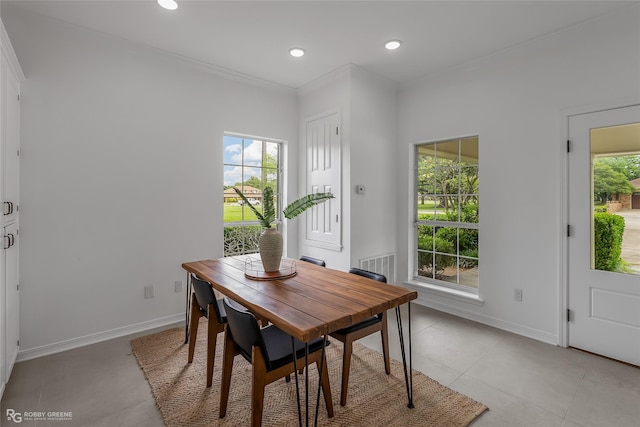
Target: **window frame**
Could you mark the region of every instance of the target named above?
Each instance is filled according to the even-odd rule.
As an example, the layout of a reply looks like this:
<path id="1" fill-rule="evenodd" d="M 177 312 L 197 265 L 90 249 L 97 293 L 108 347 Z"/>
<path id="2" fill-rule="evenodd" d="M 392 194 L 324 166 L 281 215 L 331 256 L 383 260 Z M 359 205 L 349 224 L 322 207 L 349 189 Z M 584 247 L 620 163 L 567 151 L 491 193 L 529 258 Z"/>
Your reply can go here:
<path id="1" fill-rule="evenodd" d="M 480 279 L 479 270 L 476 287 L 460 284 L 460 275 L 459 262 L 460 258 L 475 259 L 460 254 L 459 244 L 460 236 L 459 230 L 479 230 L 480 220 L 478 213 L 477 222 L 463 222 L 460 217 L 461 212 L 458 206 L 458 220 L 454 221 L 433 219 L 429 220 L 419 219 L 419 212 L 418 205 L 421 195 L 419 181 L 419 165 L 420 157 L 419 148 L 425 146 L 447 143 L 458 141 L 458 178 L 461 176 L 461 141 L 468 139 L 476 139 L 479 148 L 479 142 L 480 138 L 478 134 L 414 143 L 413 148 L 413 164 L 412 187 L 413 195 L 410 208 L 413 216 L 413 226 L 411 232 L 412 249 L 410 251 L 412 263 L 411 281 L 445 291 L 466 294 L 478 297 L 480 288 Z M 445 227 L 457 229 L 455 253 L 436 252 L 434 243 L 433 254 L 455 256 L 457 269 L 456 274 L 456 282 L 452 282 L 418 274 L 420 248 L 418 243 L 420 226 L 437 227 L 435 228 Z M 479 209 L 479 177 L 477 193 L 462 193 L 459 178 L 458 182 L 458 191 L 455 195 L 459 198 L 464 195 L 471 195 L 476 197 Z M 434 186 L 432 197 L 454 195 L 453 193 L 441 194 L 437 193 Z M 480 169 L 479 154 L 476 163 L 478 178 Z M 479 252 L 476 261 L 478 266 L 480 259 Z"/>
<path id="2" fill-rule="evenodd" d="M 260 141 L 263 145 L 268 143 L 273 144 L 277 144 L 278 149 L 276 163 L 276 190 L 274 193 L 274 201 L 276 214 L 276 218 L 274 222 L 274 227 L 281 232 L 283 223 L 282 216 L 284 177 L 284 167 L 285 147 L 286 141 L 273 138 L 269 138 L 233 132 L 224 132 L 223 137 L 223 188 L 227 185 L 224 181 L 224 174 L 228 167 L 240 167 L 242 170 L 241 177 L 243 185 L 245 185 L 245 168 L 251 168 L 266 169 L 261 165 L 257 166 L 245 164 L 245 140 Z M 242 139 L 242 161 L 239 163 L 226 163 L 225 158 L 224 151 L 226 147 L 225 142 L 226 137 L 230 137 Z M 223 210 L 223 229 L 230 227 L 253 227 L 262 225 L 258 220 L 225 221 L 225 215 Z M 257 247 L 254 251 L 250 251 L 239 253 L 227 254 L 224 249 L 224 238 L 223 241 L 223 256 L 243 255 L 257 252 Z M 261 207 L 265 205 L 261 202 Z M 263 178 L 264 172 L 261 176 Z"/>

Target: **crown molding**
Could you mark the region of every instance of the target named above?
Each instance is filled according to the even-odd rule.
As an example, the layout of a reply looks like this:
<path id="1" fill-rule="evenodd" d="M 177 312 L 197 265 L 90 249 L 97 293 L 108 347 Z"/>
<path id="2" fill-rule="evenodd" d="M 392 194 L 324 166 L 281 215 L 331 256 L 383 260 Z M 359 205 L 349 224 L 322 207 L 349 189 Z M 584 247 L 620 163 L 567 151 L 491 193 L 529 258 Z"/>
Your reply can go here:
<path id="1" fill-rule="evenodd" d="M 25 76 L 21 68 L 17 57 L 11 43 L 10 39 L 6 30 L 4 24 L 0 18 L 0 47 L 2 51 L 2 54 L 6 57 L 8 65 L 14 74 L 18 79 L 21 82 L 25 80 Z"/>
<path id="2" fill-rule="evenodd" d="M 79 31 L 84 32 L 93 36 L 125 45 L 131 48 L 151 55 L 155 55 L 159 58 L 172 61 L 172 62 L 192 67 L 200 71 L 211 74 L 230 80 L 262 88 L 291 94 L 295 94 L 295 88 L 229 69 L 220 66 L 172 52 L 146 44 L 134 41 L 120 36 L 89 28 L 35 12 L 29 11 L 20 11 L 29 17 L 33 17 L 47 23 L 62 27 L 70 31 Z M 3 25 L 2 28 L 2 42 L 4 47 L 5 36 L 8 41 L 9 40 Z"/>
<path id="3" fill-rule="evenodd" d="M 343 78 L 347 78 L 350 76 L 350 72 L 357 66 L 349 63 L 342 66 L 302 86 L 297 89 L 298 95 L 304 95 L 324 87 L 328 84 L 334 82 L 339 79 Z"/>
<path id="4" fill-rule="evenodd" d="M 362 75 L 377 81 L 382 84 L 385 84 L 397 89 L 398 83 L 395 81 L 375 73 L 363 67 L 350 63 L 348 63 L 302 86 L 297 89 L 298 95 L 304 95 L 322 88 L 329 84 L 334 82 L 339 79 L 344 78 L 350 78 L 356 75 Z"/>

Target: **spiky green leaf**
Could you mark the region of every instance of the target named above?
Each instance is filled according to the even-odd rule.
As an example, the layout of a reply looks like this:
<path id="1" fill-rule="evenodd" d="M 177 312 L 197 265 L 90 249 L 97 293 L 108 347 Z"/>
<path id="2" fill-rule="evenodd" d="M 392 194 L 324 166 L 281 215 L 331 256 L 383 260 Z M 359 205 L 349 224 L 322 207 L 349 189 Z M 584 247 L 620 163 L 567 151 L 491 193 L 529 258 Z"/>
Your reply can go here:
<path id="1" fill-rule="evenodd" d="M 242 192 L 236 187 L 234 187 L 235 192 L 237 193 L 244 202 L 245 206 L 248 206 L 253 212 L 260 222 L 264 228 L 271 228 L 271 224 L 275 218 L 275 210 L 273 207 L 273 194 L 271 190 L 270 202 L 267 199 L 267 190 L 270 190 L 270 188 L 265 189 L 263 197 L 264 206 L 265 212 L 265 216 L 260 212 L 253 206 Z M 267 205 L 270 204 L 271 212 L 271 217 L 267 215 Z"/>
<path id="2" fill-rule="evenodd" d="M 311 207 L 320 203 L 322 203 L 334 197 L 332 193 L 314 193 L 302 197 L 289 204 L 283 211 L 284 216 L 288 219 L 292 219 Z"/>
<path id="3" fill-rule="evenodd" d="M 269 224 L 269 228 L 271 224 L 275 221 L 276 215 L 274 204 L 274 199 L 273 190 L 270 186 L 263 189 L 263 217 L 265 222 Z"/>

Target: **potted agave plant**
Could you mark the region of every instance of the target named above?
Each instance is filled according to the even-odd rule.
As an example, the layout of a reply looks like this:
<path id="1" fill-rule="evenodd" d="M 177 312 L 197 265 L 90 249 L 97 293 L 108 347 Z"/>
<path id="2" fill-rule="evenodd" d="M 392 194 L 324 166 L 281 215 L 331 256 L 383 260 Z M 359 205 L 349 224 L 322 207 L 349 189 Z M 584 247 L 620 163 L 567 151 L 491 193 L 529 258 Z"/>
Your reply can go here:
<path id="1" fill-rule="evenodd" d="M 282 236 L 272 225 L 276 217 L 274 205 L 274 200 L 273 189 L 270 187 L 266 187 L 263 192 L 263 211 L 261 212 L 257 209 L 253 205 L 239 189 L 234 187 L 235 191 L 248 207 L 252 210 L 264 229 L 258 240 L 258 246 L 261 259 L 265 272 L 274 272 L 279 270 L 283 247 L 283 241 Z M 292 202 L 283 210 L 283 214 L 287 219 L 291 219 L 299 215 L 311 207 L 334 197 L 332 193 L 313 193 L 305 196 Z"/>

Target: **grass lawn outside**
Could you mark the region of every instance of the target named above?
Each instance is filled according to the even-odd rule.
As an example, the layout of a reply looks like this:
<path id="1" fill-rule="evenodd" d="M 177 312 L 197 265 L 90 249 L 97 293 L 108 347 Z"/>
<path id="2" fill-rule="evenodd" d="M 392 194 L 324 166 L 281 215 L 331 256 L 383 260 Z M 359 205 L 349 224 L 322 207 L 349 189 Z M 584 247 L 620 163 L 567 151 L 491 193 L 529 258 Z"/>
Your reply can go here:
<path id="1" fill-rule="evenodd" d="M 433 210 L 436 204 L 434 201 L 430 200 L 425 200 L 424 204 L 422 204 L 419 200 L 417 204 L 418 208 L 419 211 L 424 210 L 429 210 L 429 211 Z"/>
<path id="2" fill-rule="evenodd" d="M 256 221 L 257 218 L 251 209 L 248 207 L 241 206 L 236 203 L 224 203 L 224 222 L 233 222 L 252 221 Z M 258 208 L 261 210 L 261 207 Z"/>
<path id="3" fill-rule="evenodd" d="M 425 203 L 423 204 L 419 201 L 418 200 L 417 207 L 417 213 L 420 214 L 433 214 L 434 212 L 439 214 L 440 213 L 445 213 L 445 210 L 440 208 L 441 209 L 436 209 L 436 202 L 431 200 L 425 200 Z"/>

